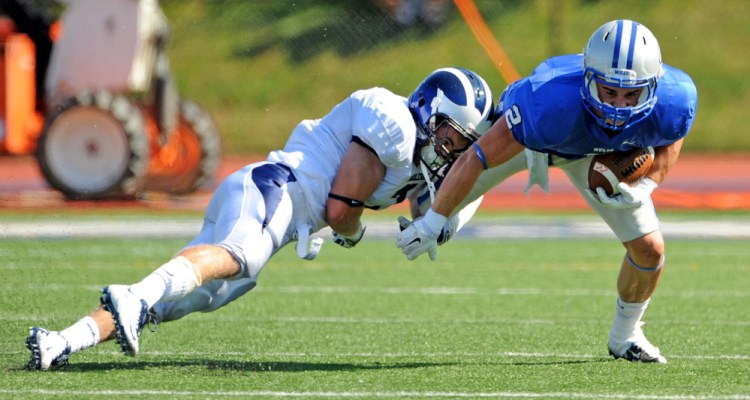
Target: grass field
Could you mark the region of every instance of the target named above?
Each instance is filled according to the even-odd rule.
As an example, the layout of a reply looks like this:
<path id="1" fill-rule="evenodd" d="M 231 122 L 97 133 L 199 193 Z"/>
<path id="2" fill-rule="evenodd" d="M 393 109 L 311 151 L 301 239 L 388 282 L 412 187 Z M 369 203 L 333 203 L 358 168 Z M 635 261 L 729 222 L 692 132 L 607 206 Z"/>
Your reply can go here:
<path id="1" fill-rule="evenodd" d="M 30 372 L 22 369 L 29 355 L 23 341 L 31 324 L 60 330 L 93 309 L 98 303 L 98 291 L 104 284 L 135 282 L 171 256 L 185 241 L 174 239 L 4 239 L 0 244 L 3 295 L 0 299 L 1 398 L 413 398 L 656 399 L 750 399 L 749 301 L 750 245 L 741 240 L 670 240 L 667 271 L 647 314 L 645 332 L 670 360 L 668 365 L 638 365 L 607 357 L 606 340 L 614 310 L 616 266 L 623 252 L 613 240 L 468 240 L 462 237 L 441 249 L 438 261 L 407 262 L 388 238 L 361 243 L 354 251 L 329 244 L 314 262 L 297 260 L 292 248 L 286 248 L 265 268 L 257 289 L 218 312 L 190 316 L 142 334 L 141 355 L 132 359 L 119 354 L 113 342 L 74 355 L 69 366 L 60 372 Z"/>

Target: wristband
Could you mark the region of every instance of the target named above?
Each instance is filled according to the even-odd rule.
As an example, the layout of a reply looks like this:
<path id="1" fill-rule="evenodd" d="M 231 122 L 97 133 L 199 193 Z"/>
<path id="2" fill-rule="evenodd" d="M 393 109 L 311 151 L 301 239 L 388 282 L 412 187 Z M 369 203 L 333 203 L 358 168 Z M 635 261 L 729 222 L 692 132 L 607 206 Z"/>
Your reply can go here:
<path id="1" fill-rule="evenodd" d="M 473 146 L 477 155 L 477 156 L 482 164 L 484 170 L 488 169 L 486 158 L 483 152 L 476 142 L 475 143 L 474 141 Z"/>

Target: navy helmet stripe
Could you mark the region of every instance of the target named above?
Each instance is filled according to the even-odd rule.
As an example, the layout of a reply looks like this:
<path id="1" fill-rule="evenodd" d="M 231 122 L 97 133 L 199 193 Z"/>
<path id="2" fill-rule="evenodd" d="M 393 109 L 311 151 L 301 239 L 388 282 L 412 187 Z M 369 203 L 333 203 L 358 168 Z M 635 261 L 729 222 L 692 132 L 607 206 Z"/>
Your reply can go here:
<path id="1" fill-rule="evenodd" d="M 469 104 L 468 99 L 472 97 L 475 101 L 475 107 L 482 115 L 487 105 L 487 94 L 485 88 L 482 84 L 479 77 L 472 72 L 463 68 L 458 68 L 469 78 L 469 82 L 473 85 L 472 86 L 473 93 L 466 93 L 467 99 L 467 105 Z M 478 96 L 481 92 L 482 96 Z"/>
<path id="2" fill-rule="evenodd" d="M 618 68 L 620 51 L 620 46 L 622 37 L 623 25 L 623 21 L 618 19 L 617 24 L 614 51 L 612 59 L 612 68 Z"/>
<path id="3" fill-rule="evenodd" d="M 629 44 L 629 48 L 626 69 L 633 69 L 633 60 L 635 49 L 635 44 L 637 36 L 637 30 L 638 24 L 634 21 L 632 22 L 631 35 Z"/>

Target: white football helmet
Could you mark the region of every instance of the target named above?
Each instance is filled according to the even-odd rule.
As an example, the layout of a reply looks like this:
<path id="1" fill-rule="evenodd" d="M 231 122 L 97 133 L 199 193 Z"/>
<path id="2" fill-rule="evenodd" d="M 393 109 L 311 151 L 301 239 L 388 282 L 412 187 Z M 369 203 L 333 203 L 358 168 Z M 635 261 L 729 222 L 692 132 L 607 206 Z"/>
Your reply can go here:
<path id="1" fill-rule="evenodd" d="M 584 51 L 583 63 L 584 73 L 584 85 L 581 92 L 587 111 L 596 118 L 600 125 L 610 130 L 622 130 L 648 116 L 656 103 L 657 99 L 655 95 L 658 81 L 663 74 L 660 48 L 657 40 L 649 29 L 639 23 L 628 20 L 614 20 L 603 25 L 593 33 Z M 598 95 L 596 83 L 622 88 L 644 88 L 637 103 L 634 107 L 617 107 L 601 102 Z"/>
<path id="2" fill-rule="evenodd" d="M 435 138 L 435 133 L 438 127 L 446 123 L 450 125 L 471 142 L 475 141 L 488 130 L 492 123 L 494 114 L 493 100 L 491 90 L 483 78 L 469 70 L 461 68 L 442 68 L 431 73 L 414 91 L 407 100 L 418 129 L 416 155 L 434 176 L 443 176 L 458 156 L 457 154 L 448 154 L 444 149 L 443 143 L 438 143 Z"/>

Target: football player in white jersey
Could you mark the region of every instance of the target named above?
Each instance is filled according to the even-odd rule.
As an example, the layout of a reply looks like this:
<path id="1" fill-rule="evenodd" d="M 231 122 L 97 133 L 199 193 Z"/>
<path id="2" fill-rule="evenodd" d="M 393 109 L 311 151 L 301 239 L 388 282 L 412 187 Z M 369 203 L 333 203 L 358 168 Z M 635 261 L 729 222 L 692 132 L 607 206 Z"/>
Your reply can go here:
<path id="1" fill-rule="evenodd" d="M 60 332 L 32 326 L 26 342 L 31 354 L 27 367 L 33 370 L 49 370 L 65 365 L 71 354 L 115 337 L 124 354 L 138 354 L 141 329 L 150 321 L 173 321 L 193 312 L 208 312 L 224 306 L 253 288 L 263 267 L 280 248 L 294 241 L 299 258 L 314 259 L 323 240 L 310 235 L 328 225 L 333 231 L 333 242 L 347 248 L 353 247 L 364 237 L 365 228 L 360 220 L 364 208 L 383 209 L 409 198 L 413 218 L 428 207 L 435 194 L 435 186 L 458 156 L 480 137 L 491 126 L 494 112 L 493 98 L 489 86 L 480 76 L 463 68 L 443 68 L 432 72 L 407 99 L 382 88 L 374 88 L 355 92 L 320 119 L 303 121 L 294 129 L 283 150 L 271 152 L 266 161 L 251 164 L 227 177 L 216 190 L 207 208 L 202 231 L 174 257 L 134 285 L 111 285 L 103 289 L 99 309 Z M 441 242 L 447 241 L 476 210 L 477 200 L 449 219 L 442 229 Z M 409 220 L 401 219 L 402 228 L 408 226 Z M 428 252 L 435 257 L 435 247 Z"/>

